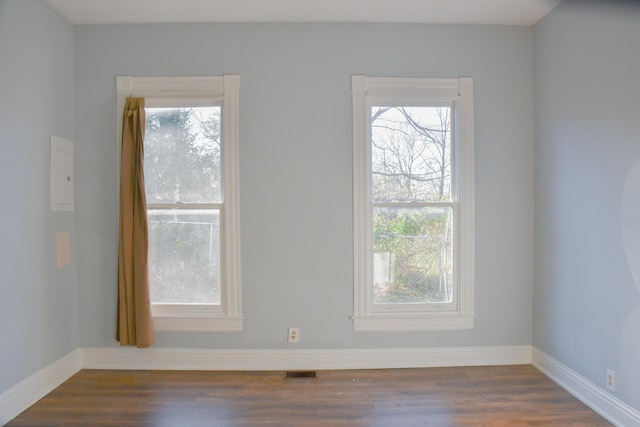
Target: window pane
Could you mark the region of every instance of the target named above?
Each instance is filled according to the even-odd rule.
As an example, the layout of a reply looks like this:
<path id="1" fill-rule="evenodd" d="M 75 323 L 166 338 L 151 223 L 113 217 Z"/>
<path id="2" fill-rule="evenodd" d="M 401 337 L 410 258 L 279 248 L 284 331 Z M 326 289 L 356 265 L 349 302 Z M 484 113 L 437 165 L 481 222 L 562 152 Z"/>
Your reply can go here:
<path id="1" fill-rule="evenodd" d="M 452 207 L 431 207 L 427 208 L 373 208 L 373 267 L 374 303 L 445 303 L 453 301 L 452 256 Z"/>
<path id="2" fill-rule="evenodd" d="M 372 163 L 372 187 L 373 200 L 379 202 L 450 201 L 451 177 L 451 107 L 373 107 L 371 113 Z"/>
<path id="3" fill-rule="evenodd" d="M 211 107 L 165 108 L 146 108 L 145 158 L 144 162 L 147 203 L 171 203 L 175 202 L 194 203 L 222 203 L 221 195 L 220 152 L 220 106 Z"/>
<path id="4" fill-rule="evenodd" d="M 149 236 L 149 272 L 152 303 L 173 303 L 220 304 L 220 216 L 218 210 L 148 210 Z"/>

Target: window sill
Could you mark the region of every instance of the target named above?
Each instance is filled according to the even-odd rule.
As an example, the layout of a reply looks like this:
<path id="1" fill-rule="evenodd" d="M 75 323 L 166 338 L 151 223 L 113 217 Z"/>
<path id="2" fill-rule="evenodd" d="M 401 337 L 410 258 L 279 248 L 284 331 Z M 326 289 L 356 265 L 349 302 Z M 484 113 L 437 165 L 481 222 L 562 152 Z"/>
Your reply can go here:
<path id="1" fill-rule="evenodd" d="M 242 331 L 243 325 L 243 317 L 204 317 L 168 316 L 153 316 L 154 330 L 159 331 L 181 331 L 204 332 L 238 332 Z"/>
<path id="2" fill-rule="evenodd" d="M 354 330 L 362 332 L 371 331 L 437 331 L 468 330 L 473 328 L 474 324 L 474 316 L 470 315 L 454 315 L 450 316 L 440 315 L 406 315 L 394 314 L 392 315 L 378 315 L 356 316 L 353 317 Z"/>

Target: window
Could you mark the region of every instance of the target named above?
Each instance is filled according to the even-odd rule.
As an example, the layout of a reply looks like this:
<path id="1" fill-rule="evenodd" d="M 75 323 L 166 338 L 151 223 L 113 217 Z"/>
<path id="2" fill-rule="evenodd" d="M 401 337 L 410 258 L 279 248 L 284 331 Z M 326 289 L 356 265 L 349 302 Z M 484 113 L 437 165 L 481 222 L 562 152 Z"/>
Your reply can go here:
<path id="1" fill-rule="evenodd" d="M 146 129 L 144 140 L 144 160 L 149 240 L 149 267 L 150 293 L 155 329 L 160 330 L 236 331 L 242 330 L 239 265 L 237 160 L 238 150 L 238 76 L 218 77 L 180 77 L 162 78 L 118 77 L 119 121 L 126 96 L 145 97 Z"/>
<path id="2" fill-rule="evenodd" d="M 473 324 L 473 107 L 471 78 L 434 79 L 422 78 L 375 78 L 364 76 L 352 76 L 353 109 L 354 173 L 354 328 L 358 331 L 433 330 L 471 329 Z"/>

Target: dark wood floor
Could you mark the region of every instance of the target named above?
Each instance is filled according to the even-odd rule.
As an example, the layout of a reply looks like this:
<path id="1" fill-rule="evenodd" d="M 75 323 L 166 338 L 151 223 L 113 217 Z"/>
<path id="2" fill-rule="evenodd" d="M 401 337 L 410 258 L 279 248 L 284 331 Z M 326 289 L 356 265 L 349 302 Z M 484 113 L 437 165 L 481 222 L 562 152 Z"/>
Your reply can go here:
<path id="1" fill-rule="evenodd" d="M 283 372 L 119 371 L 83 370 L 7 425 L 11 427 L 28 426 L 224 426 L 382 426 L 386 427 L 405 426 L 607 426 L 611 425 L 531 366 L 497 366 L 487 367 L 337 371 L 319 371 L 317 378 L 283 379 Z"/>

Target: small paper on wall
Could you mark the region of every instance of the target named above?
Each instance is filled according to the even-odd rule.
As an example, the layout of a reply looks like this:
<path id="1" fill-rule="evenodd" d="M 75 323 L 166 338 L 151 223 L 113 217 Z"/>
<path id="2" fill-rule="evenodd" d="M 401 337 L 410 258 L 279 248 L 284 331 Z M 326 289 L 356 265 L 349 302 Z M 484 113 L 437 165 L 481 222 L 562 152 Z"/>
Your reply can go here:
<path id="1" fill-rule="evenodd" d="M 61 232 L 56 234 L 56 242 L 57 262 L 57 266 L 61 267 L 70 265 L 70 241 L 68 232 Z"/>

